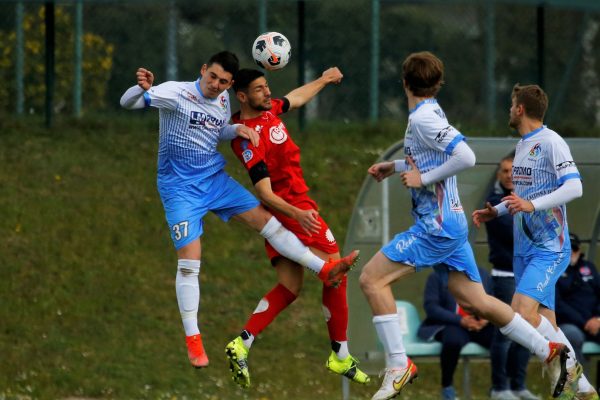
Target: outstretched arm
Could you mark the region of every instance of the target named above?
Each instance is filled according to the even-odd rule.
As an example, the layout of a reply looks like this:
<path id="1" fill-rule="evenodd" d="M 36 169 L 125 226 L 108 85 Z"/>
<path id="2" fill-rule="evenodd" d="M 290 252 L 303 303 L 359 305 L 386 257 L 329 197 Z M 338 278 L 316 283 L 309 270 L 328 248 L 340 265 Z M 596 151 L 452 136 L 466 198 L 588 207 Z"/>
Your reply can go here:
<path id="1" fill-rule="evenodd" d="M 289 100 L 290 106 L 290 110 L 301 107 L 309 101 L 327 85 L 331 83 L 339 84 L 344 76 L 337 67 L 332 67 L 323 72 L 322 76 L 315 80 L 293 90 L 284 96 Z"/>

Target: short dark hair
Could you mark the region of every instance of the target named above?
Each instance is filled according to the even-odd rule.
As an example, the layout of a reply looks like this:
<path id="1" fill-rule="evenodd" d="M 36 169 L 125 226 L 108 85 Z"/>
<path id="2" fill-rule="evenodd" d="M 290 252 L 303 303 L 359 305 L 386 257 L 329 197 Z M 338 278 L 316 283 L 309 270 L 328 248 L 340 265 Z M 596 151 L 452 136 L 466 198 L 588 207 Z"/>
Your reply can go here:
<path id="1" fill-rule="evenodd" d="M 225 71 L 231 73 L 234 78 L 239 69 L 239 62 L 238 58 L 234 53 L 227 51 L 222 51 L 211 56 L 207 64 L 208 67 L 215 63 L 220 65 Z"/>
<path id="2" fill-rule="evenodd" d="M 243 68 L 245 69 L 240 69 L 234 78 L 233 88 L 236 93 L 239 91 L 246 91 L 251 83 L 255 80 L 259 78 L 264 76 L 263 72 L 255 69 L 251 69 Z"/>
<path id="3" fill-rule="evenodd" d="M 410 54 L 402 64 L 403 78 L 409 90 L 417 97 L 432 97 L 436 96 L 444 82 L 444 65 L 442 61 L 432 53 L 427 51 Z"/>
<path id="4" fill-rule="evenodd" d="M 542 122 L 548 106 L 548 98 L 545 92 L 537 85 L 520 85 L 518 82 L 513 88 L 511 98 L 514 98 L 516 105 L 523 105 L 526 115 Z"/>

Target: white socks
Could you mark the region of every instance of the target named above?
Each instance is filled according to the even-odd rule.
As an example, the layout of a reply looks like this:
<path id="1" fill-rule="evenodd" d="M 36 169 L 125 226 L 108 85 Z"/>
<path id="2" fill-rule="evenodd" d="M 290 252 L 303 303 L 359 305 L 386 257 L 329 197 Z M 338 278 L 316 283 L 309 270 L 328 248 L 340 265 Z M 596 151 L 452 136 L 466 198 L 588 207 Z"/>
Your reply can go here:
<path id="1" fill-rule="evenodd" d="M 566 344 L 569 349 L 569 357 L 566 363 L 568 369 L 575 365 L 576 361 L 576 354 L 572 346 L 564 334 L 561 329 L 555 330 L 555 329 L 548 319 L 541 315 L 541 320 L 540 325 L 536 328 L 539 333 L 546 337 L 551 341 Z"/>
<path id="2" fill-rule="evenodd" d="M 337 342 L 340 346 L 338 351 L 335 352 L 338 359 L 343 360 L 347 358 L 350 355 L 347 341 L 337 341 Z"/>
<path id="3" fill-rule="evenodd" d="M 405 348 L 403 344 L 399 314 L 386 314 L 386 315 L 373 316 L 373 322 L 380 341 L 383 345 L 386 355 L 386 367 L 391 368 L 402 368 L 407 366 L 408 362 Z"/>
<path id="4" fill-rule="evenodd" d="M 545 361 L 549 354 L 548 340 L 543 336 L 530 324 L 517 313 L 515 313 L 513 319 L 505 326 L 500 328 L 500 332 L 508 337 L 512 340 L 522 345 L 543 361 Z"/>
<path id="5" fill-rule="evenodd" d="M 304 245 L 293 233 L 288 230 L 273 216 L 267 223 L 260 232 L 260 235 L 264 237 L 281 255 L 304 266 L 317 274 L 320 272 L 325 262 L 311 252 L 309 248 Z"/>
<path id="6" fill-rule="evenodd" d="M 186 336 L 192 336 L 200 333 L 198 326 L 197 316 L 198 312 L 200 297 L 199 282 L 200 260 L 178 259 L 178 268 L 176 278 L 176 291 L 179 308 Z"/>

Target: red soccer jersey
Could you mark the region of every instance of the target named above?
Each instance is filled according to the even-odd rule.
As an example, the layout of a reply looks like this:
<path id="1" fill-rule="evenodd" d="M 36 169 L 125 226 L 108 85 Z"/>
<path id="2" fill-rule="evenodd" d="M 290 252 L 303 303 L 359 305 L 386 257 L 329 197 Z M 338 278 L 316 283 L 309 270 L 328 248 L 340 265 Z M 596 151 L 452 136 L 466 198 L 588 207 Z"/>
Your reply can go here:
<path id="1" fill-rule="evenodd" d="M 264 112 L 258 117 L 252 119 L 240 120 L 240 112 L 232 116 L 233 123 L 241 123 L 254 129 L 260 136 L 259 146 L 255 147 L 246 139 L 238 137 L 231 141 L 231 145 L 234 152 L 248 170 L 262 160 L 267 166 L 273 192 L 288 202 L 293 203 L 301 194 L 305 194 L 309 189 L 305 182 L 300 164 L 300 150 L 289 135 L 285 125 L 278 116 L 287 111 L 288 104 L 287 99 L 271 99 L 272 109 Z"/>

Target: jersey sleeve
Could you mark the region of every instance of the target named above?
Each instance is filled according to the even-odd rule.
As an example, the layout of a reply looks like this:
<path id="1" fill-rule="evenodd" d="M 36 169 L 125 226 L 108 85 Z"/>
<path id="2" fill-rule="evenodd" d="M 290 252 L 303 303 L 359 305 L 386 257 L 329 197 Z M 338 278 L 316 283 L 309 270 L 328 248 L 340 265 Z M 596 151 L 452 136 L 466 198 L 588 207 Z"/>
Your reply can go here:
<path id="1" fill-rule="evenodd" d="M 559 186 L 569 179 L 581 179 L 581 176 L 571 154 L 570 149 L 565 141 L 561 138 L 553 143 L 551 156 Z"/>
<path id="2" fill-rule="evenodd" d="M 264 154 L 264 144 L 262 143 L 256 148 L 248 139 L 237 137 L 231 141 L 231 146 L 234 153 L 239 160 L 240 160 L 247 170 L 249 170 L 257 164 L 265 159 Z"/>
<path id="3" fill-rule="evenodd" d="M 415 131 L 426 145 L 433 149 L 450 155 L 458 143 L 462 141 L 466 141 L 466 138 L 457 130 L 453 126 L 449 124 L 446 118 L 441 118 L 436 114 L 432 113 L 423 118 L 418 119 L 413 125 Z"/>
<path id="4" fill-rule="evenodd" d="M 179 93 L 180 91 L 175 82 L 166 82 L 159 85 L 151 87 L 144 95 L 144 99 L 147 107 L 149 106 L 161 109 L 162 108 L 173 110 L 177 108 Z"/>
<path id="5" fill-rule="evenodd" d="M 289 110 L 290 105 L 289 100 L 285 97 L 281 98 L 271 99 L 272 109 L 270 110 L 273 114 L 277 115 L 285 113 Z"/>

